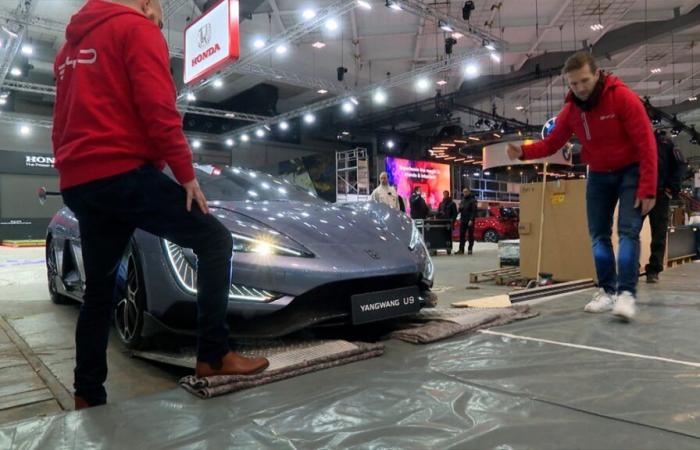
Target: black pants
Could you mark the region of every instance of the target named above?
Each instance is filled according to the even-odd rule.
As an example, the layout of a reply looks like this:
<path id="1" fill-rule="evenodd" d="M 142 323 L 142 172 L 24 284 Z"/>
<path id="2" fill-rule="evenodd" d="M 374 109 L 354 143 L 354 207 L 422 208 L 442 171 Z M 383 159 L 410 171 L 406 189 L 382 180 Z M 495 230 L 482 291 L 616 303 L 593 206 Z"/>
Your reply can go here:
<path id="1" fill-rule="evenodd" d="M 193 202 L 191 213 L 186 211 L 186 191 L 178 184 L 152 166 L 146 165 L 130 172 L 84 184 L 62 191 L 64 202 L 76 215 L 80 227 L 82 252 L 86 275 L 86 288 L 76 330 L 76 345 L 75 392 L 93 406 L 106 403 L 106 392 L 103 385 L 107 375 L 106 351 L 113 309 L 116 274 L 121 259 L 135 229 L 139 228 L 186 248 L 192 248 L 198 258 L 198 360 L 210 362 L 218 361 L 229 349 L 226 316 L 231 273 L 232 238 L 228 230 L 212 215 L 204 215 Z"/>
<path id="2" fill-rule="evenodd" d="M 474 224 L 473 220 L 471 226 L 468 225 L 468 222 L 462 221 L 460 225 L 460 240 L 459 251 L 464 253 L 465 243 L 465 238 L 468 231 L 468 243 L 469 241 L 468 251 L 472 251 L 474 243 Z"/>
<path id="3" fill-rule="evenodd" d="M 664 256 L 666 248 L 667 234 L 669 219 L 669 197 L 662 191 L 657 193 L 655 206 L 648 215 L 650 223 L 652 236 L 650 248 L 651 252 L 649 262 L 646 266 L 646 273 L 657 274 L 663 271 L 664 267 Z"/>

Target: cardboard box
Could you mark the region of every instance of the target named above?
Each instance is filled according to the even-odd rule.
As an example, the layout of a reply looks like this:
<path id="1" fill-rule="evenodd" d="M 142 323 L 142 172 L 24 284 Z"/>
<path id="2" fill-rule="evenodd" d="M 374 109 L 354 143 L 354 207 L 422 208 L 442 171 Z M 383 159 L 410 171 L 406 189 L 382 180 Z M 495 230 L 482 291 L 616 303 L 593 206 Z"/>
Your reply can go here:
<path id="1" fill-rule="evenodd" d="M 569 281 L 588 278 L 596 279 L 596 275 L 588 229 L 585 205 L 586 180 L 560 180 L 547 183 L 545 189 L 543 241 L 540 272 L 551 273 L 556 281 Z M 543 183 L 521 185 L 520 200 L 520 264 L 522 277 L 537 278 L 537 263 Z M 642 268 L 648 260 L 650 252 L 649 246 L 651 238 L 649 223 L 646 219 L 640 237 L 641 248 L 640 259 Z M 616 210 L 613 225 L 613 248 L 616 253 L 618 244 L 617 229 L 617 212 Z"/>

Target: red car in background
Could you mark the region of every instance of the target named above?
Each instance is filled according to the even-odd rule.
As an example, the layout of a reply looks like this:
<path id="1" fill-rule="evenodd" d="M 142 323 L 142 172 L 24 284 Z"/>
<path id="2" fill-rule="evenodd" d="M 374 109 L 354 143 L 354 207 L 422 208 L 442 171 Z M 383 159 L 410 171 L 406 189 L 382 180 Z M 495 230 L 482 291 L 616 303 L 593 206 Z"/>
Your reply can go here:
<path id="1" fill-rule="evenodd" d="M 517 211 L 513 208 L 492 206 L 485 209 L 481 208 L 477 210 L 477 216 L 475 220 L 475 228 L 474 233 L 476 241 L 495 242 L 505 239 L 515 239 L 519 237 L 518 230 L 519 219 Z M 458 215 L 453 228 L 452 237 L 453 241 L 459 242 L 460 220 Z"/>

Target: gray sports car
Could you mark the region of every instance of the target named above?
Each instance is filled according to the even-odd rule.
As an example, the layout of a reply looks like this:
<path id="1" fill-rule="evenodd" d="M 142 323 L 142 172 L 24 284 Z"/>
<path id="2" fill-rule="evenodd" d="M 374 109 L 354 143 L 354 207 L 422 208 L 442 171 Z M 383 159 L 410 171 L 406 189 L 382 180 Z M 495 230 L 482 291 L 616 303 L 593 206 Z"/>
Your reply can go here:
<path id="1" fill-rule="evenodd" d="M 434 267 L 420 233 L 406 215 L 379 203 L 332 204 L 318 198 L 315 194 L 264 173 L 236 167 L 198 166 L 195 172 L 213 213 L 229 228 L 234 239 L 233 273 L 228 310 L 232 336 L 276 337 L 313 325 L 369 323 L 415 313 L 424 306 L 433 306 L 437 297 L 431 292 Z M 164 328 L 179 333 L 194 333 L 196 313 L 196 257 L 192 251 L 137 229 L 124 256 L 118 272 L 114 320 L 120 338 L 130 348 L 142 348 L 150 336 Z M 57 303 L 80 300 L 86 285 L 78 223 L 71 211 L 65 207 L 55 214 L 48 228 L 46 241 L 48 284 L 52 300 Z"/>

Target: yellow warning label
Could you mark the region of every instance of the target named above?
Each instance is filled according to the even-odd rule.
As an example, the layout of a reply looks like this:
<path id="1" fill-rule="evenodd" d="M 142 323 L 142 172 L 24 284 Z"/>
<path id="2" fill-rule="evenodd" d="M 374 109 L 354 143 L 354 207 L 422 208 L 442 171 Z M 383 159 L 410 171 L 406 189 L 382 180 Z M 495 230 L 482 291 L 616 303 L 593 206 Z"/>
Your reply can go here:
<path id="1" fill-rule="evenodd" d="M 552 204 L 555 205 L 562 204 L 565 200 L 565 194 L 563 193 L 556 193 L 558 194 L 553 194 L 551 200 Z"/>

